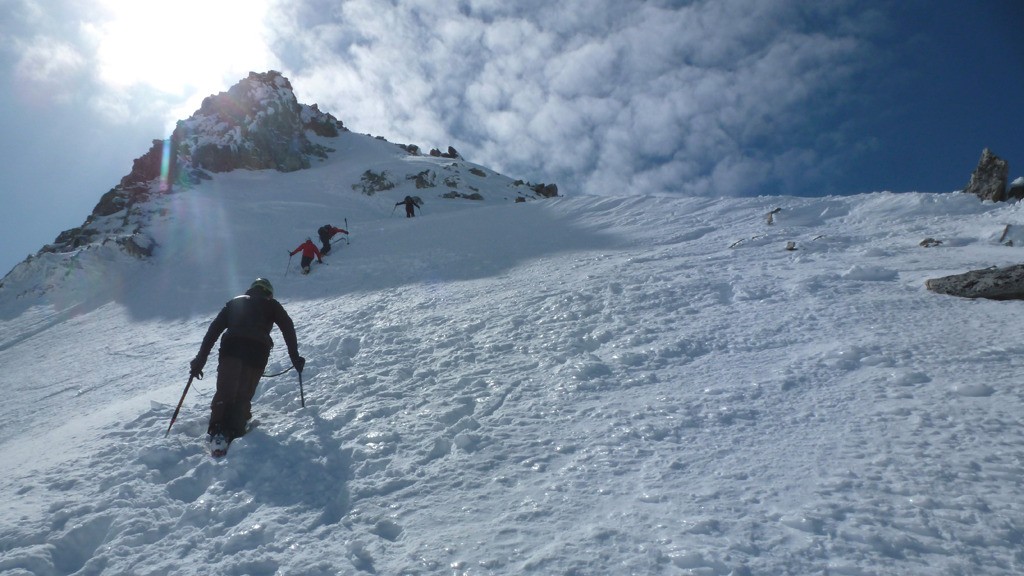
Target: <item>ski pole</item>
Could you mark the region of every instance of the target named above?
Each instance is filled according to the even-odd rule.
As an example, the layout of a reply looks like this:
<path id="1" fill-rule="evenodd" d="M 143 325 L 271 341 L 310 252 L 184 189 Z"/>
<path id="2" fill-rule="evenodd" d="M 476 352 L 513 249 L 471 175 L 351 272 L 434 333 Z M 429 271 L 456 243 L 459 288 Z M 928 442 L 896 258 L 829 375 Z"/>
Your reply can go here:
<path id="1" fill-rule="evenodd" d="M 345 228 L 347 232 L 349 230 L 349 226 L 347 222 L 347 218 L 348 217 L 344 218 Z M 345 234 L 346 244 L 349 245 L 350 243 L 349 238 L 349 234 Z"/>
<path id="2" fill-rule="evenodd" d="M 300 397 L 301 405 L 304 409 L 305 404 L 304 403 L 304 394 L 302 380 L 302 372 L 300 369 L 298 372 L 300 392 Z"/>
<path id="3" fill-rule="evenodd" d="M 286 271 L 285 275 L 286 277 L 290 269 L 290 263 L 293 256 L 294 255 L 290 253 L 289 255 L 289 259 L 286 269 Z"/>
<path id="4" fill-rule="evenodd" d="M 397 208 L 397 203 L 393 208 L 391 215 L 393 216 L 394 213 Z"/>
<path id="5" fill-rule="evenodd" d="M 276 377 L 284 374 L 291 370 L 294 366 L 289 366 L 288 368 L 279 372 L 272 374 L 263 373 L 262 377 Z"/>
<path id="6" fill-rule="evenodd" d="M 170 421 L 168 428 L 165 434 L 165 438 L 168 437 L 171 428 L 176 420 L 184 400 L 190 387 L 192 381 L 195 376 L 191 375 L 190 376 L 187 383 L 184 389 L 183 393 L 175 410 Z"/>

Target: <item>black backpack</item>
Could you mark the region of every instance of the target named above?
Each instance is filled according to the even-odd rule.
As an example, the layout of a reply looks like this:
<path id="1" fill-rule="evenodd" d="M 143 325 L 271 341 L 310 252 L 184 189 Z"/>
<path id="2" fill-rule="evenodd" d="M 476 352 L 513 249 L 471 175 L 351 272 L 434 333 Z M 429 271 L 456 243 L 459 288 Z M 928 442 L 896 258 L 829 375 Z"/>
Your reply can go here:
<path id="1" fill-rule="evenodd" d="M 330 228 L 331 230 L 331 224 L 325 224 L 318 229 L 318 235 L 322 242 L 326 242 L 329 238 Z"/>

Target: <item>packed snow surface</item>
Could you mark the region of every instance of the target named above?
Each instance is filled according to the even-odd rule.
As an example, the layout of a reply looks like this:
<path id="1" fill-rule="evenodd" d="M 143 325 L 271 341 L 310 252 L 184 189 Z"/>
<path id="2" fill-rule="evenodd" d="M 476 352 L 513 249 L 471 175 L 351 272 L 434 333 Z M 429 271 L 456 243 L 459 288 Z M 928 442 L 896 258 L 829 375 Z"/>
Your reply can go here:
<path id="1" fill-rule="evenodd" d="M 0 308 L 0 572 L 6 575 L 333 575 L 338 574 L 991 575 L 1024 573 L 1024 347 L 1019 336 L 1022 303 L 956 299 L 926 291 L 925 279 L 1020 261 L 1020 248 L 1001 243 L 1007 225 L 1024 225 L 1020 205 L 983 203 L 964 194 L 869 194 L 847 197 L 676 198 L 571 196 L 516 204 L 492 189 L 485 201 L 444 200 L 427 193 L 421 215 L 409 220 L 394 206 L 409 190 L 358 194 L 343 140 L 329 160 L 297 173 L 235 171 L 154 201 L 149 231 L 159 247 L 148 261 L 102 249 L 36 261 L 52 284 L 34 287 L 12 272 Z M 263 379 L 253 406 L 257 426 L 221 459 L 209 458 L 203 441 L 216 368 L 214 353 L 202 381 L 194 381 L 168 438 L 164 436 L 206 327 L 225 301 L 245 290 L 256 276 L 268 277 L 295 322 L 306 365 L 301 388 L 295 371 Z M 352 235 L 306 277 L 288 253 L 325 222 L 345 227 Z M 289 367 L 279 332 L 269 373 Z"/>

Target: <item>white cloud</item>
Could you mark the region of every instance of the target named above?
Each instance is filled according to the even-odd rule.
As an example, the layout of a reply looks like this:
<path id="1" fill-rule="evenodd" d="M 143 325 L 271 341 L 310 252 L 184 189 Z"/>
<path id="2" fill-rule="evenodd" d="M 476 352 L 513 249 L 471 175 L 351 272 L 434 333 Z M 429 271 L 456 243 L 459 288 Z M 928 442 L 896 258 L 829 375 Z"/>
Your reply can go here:
<path id="1" fill-rule="evenodd" d="M 585 3 L 396 0 L 387 10 L 369 0 L 352 0 L 333 13 L 314 3 L 283 9 L 275 47 L 299 92 L 311 96 L 355 129 L 426 146 L 443 146 L 451 141 L 470 158 L 515 176 L 564 181 L 562 187 L 584 185 L 592 192 L 650 191 L 731 194 L 756 182 L 777 184 L 798 170 L 795 164 L 822 160 L 802 153 L 814 114 L 850 75 L 862 46 L 858 39 L 808 24 L 836 20 L 845 31 L 855 29 L 842 1 L 812 7 L 790 0 L 722 0 L 693 2 L 674 8 L 666 2 L 596 0 Z"/>
<path id="2" fill-rule="evenodd" d="M 544 76 L 549 80 L 548 87 L 552 92 L 566 98 L 578 97 L 611 92 L 615 89 L 616 85 L 613 81 L 619 74 L 615 68 L 622 65 L 620 57 L 620 48 L 611 43 L 602 42 L 591 39 L 584 44 L 566 52 L 556 54 L 546 62 Z"/>
<path id="3" fill-rule="evenodd" d="M 65 5 L 61 0 L 46 4 L 32 0 L 12 0 L 4 4 L 3 14 L 0 18 L 0 50 L 4 57 L 3 63 L 9 66 L 20 101 L 34 107 L 39 107 L 54 103 L 67 103 L 75 100 L 80 91 L 83 80 L 88 78 L 88 54 L 76 43 L 73 26 L 61 17 L 65 14 L 74 16 L 80 8 L 73 3 Z"/>
<path id="4" fill-rule="evenodd" d="M 63 102 L 73 99 L 81 82 L 81 77 L 86 65 L 86 60 L 74 46 L 51 37 L 37 36 L 22 44 L 17 48 L 18 56 L 14 70 L 20 85 L 26 88 L 33 98 Z"/>

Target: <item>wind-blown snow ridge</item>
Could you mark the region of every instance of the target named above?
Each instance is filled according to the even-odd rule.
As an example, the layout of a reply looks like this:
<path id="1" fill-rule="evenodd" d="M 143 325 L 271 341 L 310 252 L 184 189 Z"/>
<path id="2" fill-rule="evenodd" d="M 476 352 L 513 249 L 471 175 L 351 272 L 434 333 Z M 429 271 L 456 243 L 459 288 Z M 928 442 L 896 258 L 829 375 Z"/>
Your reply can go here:
<path id="1" fill-rule="evenodd" d="M 951 299 L 924 290 L 924 279 L 971 268 L 1016 262 L 1020 251 L 997 242 L 1001 230 L 1022 220 L 1019 206 L 985 204 L 963 194 L 877 194 L 838 198 L 675 199 L 652 197 L 600 198 L 583 195 L 517 204 L 491 196 L 484 203 L 427 201 L 422 216 L 408 220 L 390 212 L 404 191 L 353 194 L 339 155 L 296 173 L 234 172 L 173 196 L 151 223 L 160 248 L 149 263 L 117 257 L 104 268 L 111 290 L 86 302 L 60 290 L 32 301 L 4 300 L 0 313 L 1 413 L 0 570 L 6 574 L 761 574 L 1017 574 L 1024 568 L 1021 486 L 1024 434 L 1016 303 Z M 298 328 L 306 407 L 301 409 L 295 372 L 264 380 L 254 405 L 258 426 L 218 462 L 204 455 L 202 443 L 214 375 L 195 383 L 168 440 L 163 435 L 206 326 L 221 305 L 259 274 L 269 277 Z M 345 219 L 353 235 L 308 276 L 297 275 L 286 253 L 320 224 Z M 280 371 L 287 359 L 279 343 L 268 371 Z M 945 240 L 939 248 L 918 247 L 924 236 Z M 781 206 L 769 227 L 764 215 Z"/>

